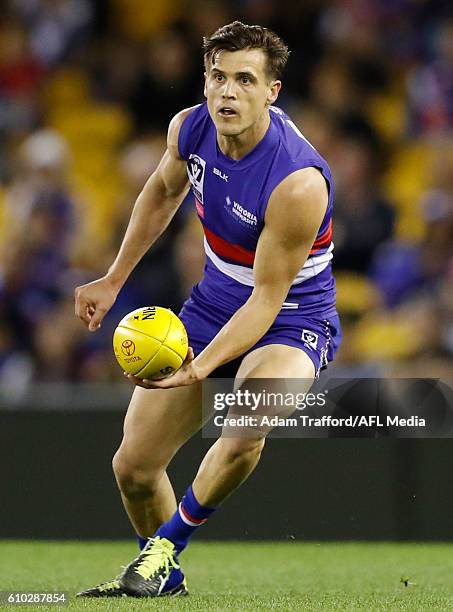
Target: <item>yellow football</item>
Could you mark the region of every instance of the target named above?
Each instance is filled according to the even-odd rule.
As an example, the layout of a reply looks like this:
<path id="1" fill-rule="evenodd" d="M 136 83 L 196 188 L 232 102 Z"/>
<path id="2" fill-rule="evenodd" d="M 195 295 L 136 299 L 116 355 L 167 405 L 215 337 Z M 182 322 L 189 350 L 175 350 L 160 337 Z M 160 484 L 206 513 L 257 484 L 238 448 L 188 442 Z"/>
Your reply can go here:
<path id="1" fill-rule="evenodd" d="M 170 310 L 162 307 L 154 306 L 139 308 L 125 316 L 119 323 L 114 333 L 113 340 L 114 353 L 119 364 L 124 371 L 132 374 L 141 379 L 155 379 L 167 377 L 179 369 L 187 356 L 188 348 L 188 339 L 186 330 L 181 320 Z"/>

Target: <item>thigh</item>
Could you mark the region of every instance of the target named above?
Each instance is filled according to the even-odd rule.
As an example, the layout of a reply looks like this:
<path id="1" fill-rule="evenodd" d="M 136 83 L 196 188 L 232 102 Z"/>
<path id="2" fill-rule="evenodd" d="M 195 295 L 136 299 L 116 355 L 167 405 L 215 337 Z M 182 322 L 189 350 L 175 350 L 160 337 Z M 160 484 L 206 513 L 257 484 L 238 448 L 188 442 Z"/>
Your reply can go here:
<path id="1" fill-rule="evenodd" d="M 135 388 L 124 422 L 123 436 L 120 451 L 126 461 L 134 465 L 144 468 L 148 466 L 166 466 L 179 448 L 201 428 L 202 422 L 201 393 L 201 383 L 172 389 L 157 389 L 149 390 L 139 387 Z"/>
<path id="2" fill-rule="evenodd" d="M 269 344 L 253 350 L 244 357 L 235 378 L 239 380 L 258 378 L 277 379 L 285 378 L 290 379 L 298 379 L 303 382 L 307 392 L 313 381 L 315 376 L 315 368 L 312 359 L 302 350 L 295 347 L 282 344 Z"/>
<path id="3" fill-rule="evenodd" d="M 275 344 L 270 344 L 251 351 L 245 356 L 238 371 L 235 382 L 235 388 L 236 392 L 242 391 L 242 401 L 230 408 L 222 430 L 222 437 L 243 438 L 265 438 L 276 425 L 281 425 L 280 418 L 288 417 L 296 410 L 298 398 L 309 391 L 315 377 L 315 369 L 312 359 L 302 350 L 291 346 Z M 246 402 L 245 397 L 246 392 L 252 400 L 252 404 Z"/>

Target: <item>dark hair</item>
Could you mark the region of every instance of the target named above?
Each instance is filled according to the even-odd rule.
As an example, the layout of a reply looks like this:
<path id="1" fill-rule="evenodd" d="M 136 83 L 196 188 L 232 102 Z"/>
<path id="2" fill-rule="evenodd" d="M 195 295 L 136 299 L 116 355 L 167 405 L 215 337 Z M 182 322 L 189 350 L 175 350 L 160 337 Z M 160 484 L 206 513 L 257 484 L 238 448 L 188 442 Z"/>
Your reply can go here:
<path id="1" fill-rule="evenodd" d="M 205 66 L 212 65 L 215 61 L 216 56 L 219 51 L 224 50 L 232 52 L 245 49 L 262 49 L 265 53 L 267 57 L 267 62 L 266 71 L 270 79 L 279 79 L 288 59 L 290 51 L 280 37 L 272 31 L 264 27 L 256 25 L 246 25 L 239 21 L 235 21 L 231 23 L 221 27 L 210 36 L 203 38 L 203 46 Z"/>

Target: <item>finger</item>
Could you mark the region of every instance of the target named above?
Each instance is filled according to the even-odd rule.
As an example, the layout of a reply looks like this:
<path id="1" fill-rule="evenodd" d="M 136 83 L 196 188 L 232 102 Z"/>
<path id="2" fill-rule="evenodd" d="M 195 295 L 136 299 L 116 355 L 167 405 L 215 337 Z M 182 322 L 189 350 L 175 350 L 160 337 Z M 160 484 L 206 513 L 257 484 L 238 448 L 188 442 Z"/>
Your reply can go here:
<path id="1" fill-rule="evenodd" d="M 146 386 L 146 388 L 151 389 L 163 389 L 172 387 L 173 385 L 168 383 L 166 379 L 159 379 L 153 380 L 145 379 L 142 381 Z"/>
<path id="2" fill-rule="evenodd" d="M 79 297 L 77 293 L 75 295 L 75 315 L 80 318 L 82 318 L 82 313 L 84 313 L 86 309 L 86 303 L 83 299 Z"/>
<path id="3" fill-rule="evenodd" d="M 87 326 L 89 325 L 91 317 L 89 314 L 89 306 L 83 301 L 82 301 L 76 304 L 76 314 L 81 321 Z"/>
<path id="4" fill-rule="evenodd" d="M 75 315 L 87 326 L 89 326 L 91 318 L 91 312 L 93 308 L 81 295 L 79 289 L 77 288 L 74 295 L 75 301 Z"/>
<path id="5" fill-rule="evenodd" d="M 131 374 L 124 372 L 125 377 L 131 382 L 135 385 L 146 389 L 150 389 L 153 388 L 152 384 L 148 384 L 152 382 L 150 381 L 145 381 L 142 379 L 138 378 Z"/>
<path id="6" fill-rule="evenodd" d="M 75 315 L 78 316 L 79 316 L 79 289 L 77 286 L 74 291 L 74 299 Z"/>
<path id="7" fill-rule="evenodd" d="M 87 305 L 86 307 L 84 320 L 86 323 L 88 327 L 90 323 L 95 312 L 95 307 L 94 307 L 91 305 Z"/>
<path id="8" fill-rule="evenodd" d="M 184 361 L 184 364 L 190 363 L 194 358 L 194 353 L 193 348 L 189 346 L 188 351 L 188 352 Z"/>
<path id="9" fill-rule="evenodd" d="M 103 308 L 97 307 L 94 311 L 90 318 L 89 325 L 89 331 L 95 331 L 100 328 L 103 319 L 107 309 Z"/>

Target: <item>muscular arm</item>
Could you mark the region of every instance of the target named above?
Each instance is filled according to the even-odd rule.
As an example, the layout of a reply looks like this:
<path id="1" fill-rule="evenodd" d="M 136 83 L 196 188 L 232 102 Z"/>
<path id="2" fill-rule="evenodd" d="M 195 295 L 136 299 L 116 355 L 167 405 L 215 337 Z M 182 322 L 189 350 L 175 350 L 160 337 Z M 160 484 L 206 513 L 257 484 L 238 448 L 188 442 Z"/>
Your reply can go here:
<path id="1" fill-rule="evenodd" d="M 258 242 L 255 258 L 254 269 L 255 286 L 251 295 L 244 305 L 239 309 L 211 342 L 194 361 L 194 365 L 203 378 L 216 368 L 240 355 L 250 348 L 268 331 L 280 310 L 292 283 L 298 272 L 305 262 L 318 232 L 327 208 L 328 198 L 327 186 L 320 172 L 314 168 L 307 168 L 289 175 L 274 191 L 268 204 L 265 219 L 265 225 Z"/>
<path id="2" fill-rule="evenodd" d="M 175 116 L 169 126 L 167 141 L 167 149 L 154 173 L 149 178 L 137 199 L 122 243 L 117 256 L 109 270 L 107 276 L 116 287 L 120 289 L 134 268 L 144 255 L 166 228 L 186 195 L 188 188 L 188 179 L 186 169 L 186 162 L 179 157 L 178 138 L 180 126 L 191 109 L 182 112 Z"/>
<path id="3" fill-rule="evenodd" d="M 192 109 L 186 109 L 174 117 L 169 127 L 167 139 L 167 149 L 154 173 L 149 178 L 137 199 L 123 240 L 117 256 L 105 276 L 75 289 L 75 313 L 92 332 L 98 329 L 103 318 L 115 301 L 118 293 L 134 268 L 143 256 L 167 227 L 187 192 L 188 186 L 188 179 L 186 171 L 186 162 L 180 158 L 178 147 L 179 130 L 184 120 Z"/>

